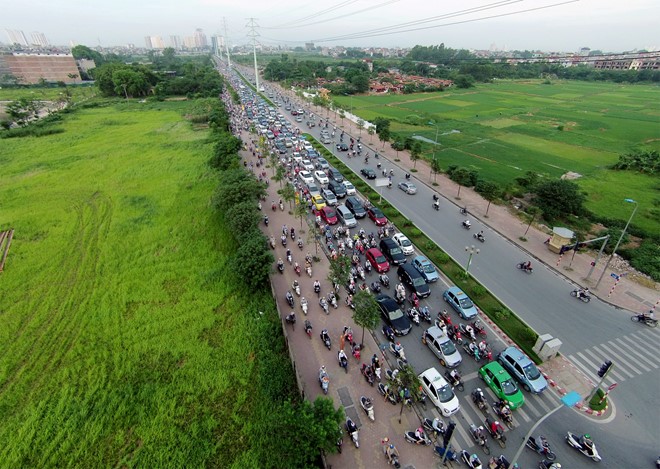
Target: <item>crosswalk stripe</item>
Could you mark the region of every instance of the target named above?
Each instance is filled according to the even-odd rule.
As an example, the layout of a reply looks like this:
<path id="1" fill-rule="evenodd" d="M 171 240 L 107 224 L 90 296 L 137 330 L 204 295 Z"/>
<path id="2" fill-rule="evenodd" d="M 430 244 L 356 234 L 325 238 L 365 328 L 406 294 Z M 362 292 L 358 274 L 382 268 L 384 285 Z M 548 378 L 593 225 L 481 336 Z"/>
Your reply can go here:
<path id="1" fill-rule="evenodd" d="M 613 351 L 608 348 L 605 352 L 601 351 L 599 347 L 593 347 L 592 350 L 597 353 L 605 359 L 610 359 L 615 363 L 616 367 L 612 369 L 611 373 L 619 373 L 619 375 L 624 374 L 628 376 L 628 378 L 632 378 L 635 376 L 627 369 L 631 368 L 635 369 L 630 363 L 629 359 L 626 359 L 619 356 Z M 638 374 L 642 374 L 640 371 Z"/>
<path id="2" fill-rule="evenodd" d="M 630 347 L 649 360 L 655 362 L 660 363 L 660 355 L 649 348 L 647 343 L 639 340 L 639 337 L 633 336 L 625 336 L 620 339 L 625 341 Z"/>
<path id="3" fill-rule="evenodd" d="M 588 377 L 593 381 L 597 383 L 599 380 L 594 369 L 598 368 L 588 359 L 580 352 L 575 355 L 579 355 L 579 359 L 573 359 L 573 363 L 577 365 L 583 372 Z M 582 359 L 589 364 L 591 368 L 587 367 L 586 365 L 582 363 Z"/>
<path id="4" fill-rule="evenodd" d="M 648 331 L 641 331 L 636 335 L 640 336 L 646 340 L 645 346 L 653 348 L 656 353 L 656 355 L 660 353 L 660 347 L 657 343 L 660 341 L 660 337 L 655 333 Z"/>
<path id="5" fill-rule="evenodd" d="M 551 410 L 550 406 L 549 406 L 545 403 L 544 399 L 541 398 L 541 396 L 544 396 L 548 394 L 548 393 L 547 389 L 536 401 L 542 408 L 543 410 L 543 414 L 547 413 Z"/>
<path id="6" fill-rule="evenodd" d="M 651 371 L 638 361 L 632 357 L 624 358 L 621 355 L 623 351 L 618 347 L 611 341 L 607 342 L 611 347 L 609 352 L 618 358 L 621 362 L 626 362 L 629 370 L 630 369 L 639 375 L 644 373 L 636 367 L 641 367 L 645 369 L 646 372 Z M 635 366 L 630 365 L 630 362 L 634 362 Z M 618 351 L 615 354 L 614 350 Z"/>
<path id="7" fill-rule="evenodd" d="M 524 407 L 526 410 L 526 412 L 532 415 L 539 415 L 540 413 L 536 407 L 532 402 L 532 400 L 528 395 L 526 396 L 525 397 Z"/>
<path id="8" fill-rule="evenodd" d="M 620 382 L 626 380 L 626 378 L 617 372 L 619 371 L 613 366 L 604 381 L 605 384 L 612 384 L 614 381 L 608 383 L 613 377 Z M 604 361 L 610 358 L 600 357 L 590 350 L 585 350 L 584 353 L 589 355 L 595 360 L 597 364 L 594 364 L 594 369 L 598 370 Z"/>
<path id="9" fill-rule="evenodd" d="M 530 422 L 532 419 L 522 407 L 520 408 L 519 408 L 514 411 L 513 412 L 521 417 L 526 422 Z"/>
<path id="10" fill-rule="evenodd" d="M 648 365 L 653 367 L 653 368 L 657 369 L 660 367 L 657 365 L 637 351 L 621 339 L 617 338 L 615 342 L 619 343 L 621 347 L 627 348 L 630 352 L 638 356 L 640 360 L 645 361 Z M 644 366 L 641 364 L 640 362 L 640 366 Z M 647 371 L 651 371 L 649 370 L 647 369 Z"/>

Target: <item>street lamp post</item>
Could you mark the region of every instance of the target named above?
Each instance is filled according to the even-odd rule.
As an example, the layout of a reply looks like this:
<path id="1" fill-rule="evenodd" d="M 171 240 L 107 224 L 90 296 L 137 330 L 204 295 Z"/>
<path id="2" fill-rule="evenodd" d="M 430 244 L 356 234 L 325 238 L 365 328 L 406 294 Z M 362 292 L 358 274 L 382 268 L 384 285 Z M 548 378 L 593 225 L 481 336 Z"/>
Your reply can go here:
<path id="1" fill-rule="evenodd" d="M 636 204 L 632 212 L 614 248 L 612 253 L 608 259 L 603 271 L 600 276 L 594 288 L 597 289 L 601 281 L 609 266 L 609 265 L 617 250 L 637 210 L 639 205 L 635 200 L 628 198 L 624 202 Z"/>
<path id="2" fill-rule="evenodd" d="M 474 254 L 479 254 L 480 250 L 473 245 L 468 247 L 468 246 L 465 247 L 465 251 L 469 253 L 469 256 L 465 271 L 465 273 L 466 277 L 467 277 L 469 273 L 469 269 L 471 265 L 472 259 Z"/>

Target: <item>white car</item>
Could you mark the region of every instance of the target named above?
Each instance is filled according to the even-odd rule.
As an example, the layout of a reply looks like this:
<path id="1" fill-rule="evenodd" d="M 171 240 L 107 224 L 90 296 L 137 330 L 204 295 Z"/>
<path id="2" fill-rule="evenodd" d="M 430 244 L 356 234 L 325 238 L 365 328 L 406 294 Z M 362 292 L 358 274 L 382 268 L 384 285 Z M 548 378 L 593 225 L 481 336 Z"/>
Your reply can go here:
<path id="1" fill-rule="evenodd" d="M 304 146 L 304 150 L 305 149 L 308 151 L 310 151 L 314 149 L 312 144 L 309 142 L 305 142 L 303 146 Z"/>
<path id="2" fill-rule="evenodd" d="M 456 413 L 460 408 L 459 401 L 452 388 L 435 368 L 430 368 L 419 375 L 422 387 L 424 391 L 433 404 L 438 408 L 444 417 L 448 417 Z"/>
<path id="3" fill-rule="evenodd" d="M 314 172 L 314 176 L 319 183 L 320 184 L 328 184 L 329 180 L 325 172 L 320 170 L 318 170 Z"/>
<path id="4" fill-rule="evenodd" d="M 346 189 L 346 192 L 347 196 L 352 196 L 356 195 L 356 190 L 352 183 L 346 180 L 345 179 L 342 183 Z"/>
<path id="5" fill-rule="evenodd" d="M 307 185 L 309 184 L 313 184 L 314 180 L 314 179 L 311 173 L 307 171 L 300 171 L 298 175 L 300 180 L 305 184 Z"/>
<path id="6" fill-rule="evenodd" d="M 303 159 L 301 163 L 301 165 L 306 169 L 304 170 L 310 171 L 310 172 L 314 170 L 314 165 L 310 160 L 304 159 Z"/>
<path id="7" fill-rule="evenodd" d="M 411 242 L 403 233 L 398 233 L 393 236 L 393 238 L 395 241 L 401 248 L 405 256 L 414 254 L 413 244 Z"/>

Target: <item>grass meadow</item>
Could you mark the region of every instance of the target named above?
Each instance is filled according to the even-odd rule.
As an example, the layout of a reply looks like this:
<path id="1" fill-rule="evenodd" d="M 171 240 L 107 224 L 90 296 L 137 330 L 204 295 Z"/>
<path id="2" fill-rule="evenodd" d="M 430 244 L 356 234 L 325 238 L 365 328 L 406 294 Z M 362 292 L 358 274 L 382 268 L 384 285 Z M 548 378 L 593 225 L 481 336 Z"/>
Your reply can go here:
<path id="1" fill-rule="evenodd" d="M 258 364 L 254 353 L 260 311 L 273 311 L 272 297 L 240 297 L 225 266 L 230 253 L 236 249 L 232 237 L 219 222 L 210 202 L 217 180 L 206 164 L 210 151 L 206 131 L 195 131 L 183 117 L 189 103 L 118 103 L 69 113 L 61 124 L 66 132 L 41 138 L 28 137 L 0 140 L 0 230 L 15 228 L 15 235 L 4 271 L 0 275 L 0 467 L 254 467 L 246 425 L 267 410 L 257 402 L 262 396 L 251 388 Z"/>
<path id="2" fill-rule="evenodd" d="M 368 121 L 380 115 L 392 119 L 391 129 L 394 133 L 406 136 L 420 135 L 434 142 L 437 134 L 438 145 L 424 144 L 424 157 L 431 158 L 434 153 L 444 167 L 455 164 L 477 170 L 484 178 L 506 185 L 527 171 L 533 171 L 548 177 L 558 177 L 571 170 L 584 176 L 577 182 L 590 193 L 586 207 L 603 216 L 627 219 L 631 208 L 621 200 L 632 197 L 641 204 L 635 223 L 656 233 L 660 227 L 652 212 L 658 198 L 657 178 L 626 172 L 611 172 L 605 167 L 616 162 L 619 154 L 636 149 L 660 149 L 660 100 L 657 86 L 567 81 L 556 81 L 548 85 L 539 80 L 525 81 L 501 81 L 490 84 L 482 84 L 470 89 L 453 89 L 443 92 L 385 96 L 361 96 L 333 98 L 345 108 L 352 106 L 356 113 Z"/>

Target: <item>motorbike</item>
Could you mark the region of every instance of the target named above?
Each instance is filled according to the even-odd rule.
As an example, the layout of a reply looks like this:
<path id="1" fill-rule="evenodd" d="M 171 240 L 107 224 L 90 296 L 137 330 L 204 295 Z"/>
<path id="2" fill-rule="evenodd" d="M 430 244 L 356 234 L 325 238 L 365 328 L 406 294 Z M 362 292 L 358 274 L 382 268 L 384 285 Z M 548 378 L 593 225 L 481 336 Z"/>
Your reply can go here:
<path id="1" fill-rule="evenodd" d="M 631 320 L 634 322 L 641 322 L 648 326 L 652 328 L 654 328 L 658 326 L 658 320 L 650 317 L 643 314 L 638 314 L 640 315 L 635 315 L 631 316 Z"/>
<path id="2" fill-rule="evenodd" d="M 421 325 L 420 324 L 420 315 L 416 308 L 412 307 L 407 310 L 407 314 L 411 321 L 412 322 L 417 326 Z"/>
<path id="3" fill-rule="evenodd" d="M 295 241 L 296 237 L 295 233 L 295 229 L 292 227 L 291 226 L 290 233 L 290 234 L 292 241 Z"/>
<path id="4" fill-rule="evenodd" d="M 446 429 L 445 429 L 443 421 L 437 417 L 432 420 L 428 418 L 423 418 L 422 423 L 423 427 L 425 428 L 427 432 L 431 433 L 436 440 L 439 435 L 444 435 Z"/>
<path id="5" fill-rule="evenodd" d="M 373 403 L 371 399 L 367 397 L 361 395 L 360 400 L 360 404 L 363 409 L 371 421 L 375 421 L 375 416 L 374 412 Z"/>
<path id="6" fill-rule="evenodd" d="M 419 436 L 417 436 L 417 432 L 413 431 L 409 431 L 404 433 L 404 437 L 407 442 L 419 445 L 428 446 L 432 445 L 432 442 L 424 432 L 419 432 Z"/>
<path id="7" fill-rule="evenodd" d="M 284 211 L 284 206 L 281 200 L 279 203 L 279 207 L 280 211 Z"/>
<path id="8" fill-rule="evenodd" d="M 304 246 L 303 240 L 300 238 L 299 237 L 297 244 L 300 250 L 302 251 Z"/>
<path id="9" fill-rule="evenodd" d="M 421 306 L 418 311 L 422 319 L 427 322 L 430 323 L 432 322 L 430 311 L 428 306 Z"/>
<path id="10" fill-rule="evenodd" d="M 400 348 L 397 351 L 396 345 L 390 341 L 389 345 L 389 349 L 392 354 L 398 359 L 400 359 L 405 363 L 407 363 L 407 361 L 403 347 L 398 344 Z"/>
<path id="11" fill-rule="evenodd" d="M 286 235 L 283 234 L 281 237 L 281 243 L 283 247 L 286 247 L 287 245 L 287 239 Z"/>
<path id="12" fill-rule="evenodd" d="M 513 429 L 514 425 L 513 424 L 513 416 L 510 410 L 506 404 L 502 400 L 498 403 L 493 403 L 492 405 L 495 415 L 502 421 L 506 424 L 509 429 Z M 502 409 L 506 407 L 506 411 Z"/>
<path id="13" fill-rule="evenodd" d="M 330 350 L 331 348 L 331 340 L 329 335 L 327 329 L 323 329 L 321 333 L 320 332 L 320 337 L 325 346 Z"/>
<path id="14" fill-rule="evenodd" d="M 287 261 L 291 266 L 292 264 L 292 255 L 290 250 L 287 250 L 286 255 Z"/>
<path id="15" fill-rule="evenodd" d="M 463 343 L 462 346 L 466 353 L 475 359 L 476 363 L 480 361 L 482 357 L 478 346 L 475 342 L 471 342 L 467 343 Z"/>
<path id="16" fill-rule="evenodd" d="M 545 436 L 539 435 L 537 438 L 529 437 L 525 444 L 527 448 L 528 448 L 543 456 L 550 461 L 555 461 L 556 457 L 555 453 L 551 451 L 549 444 Z"/>
<path id="17" fill-rule="evenodd" d="M 347 374 L 348 370 L 347 368 L 348 366 L 348 359 L 342 349 L 338 353 L 338 360 L 339 366 L 343 368 Z"/>
<path id="18" fill-rule="evenodd" d="M 308 303 L 306 299 L 307 298 L 302 297 L 300 301 L 302 312 L 303 310 L 304 315 L 307 315 L 308 311 Z"/>
<path id="19" fill-rule="evenodd" d="M 586 303 L 590 302 L 591 296 L 587 293 L 586 293 L 582 290 L 577 289 L 570 292 L 570 295 L 579 299 L 585 303 Z"/>
<path id="20" fill-rule="evenodd" d="M 477 337 L 474 329 L 472 325 L 466 325 L 462 323 L 459 323 L 459 330 L 468 340 L 472 341 L 476 341 Z"/>
<path id="21" fill-rule="evenodd" d="M 483 337 L 487 337 L 487 333 L 484 327 L 482 321 L 478 319 L 473 323 L 471 324 L 471 328 L 472 327 L 475 334 L 479 334 Z"/>
<path id="22" fill-rule="evenodd" d="M 342 452 L 343 442 L 343 430 L 341 426 L 339 426 L 339 429 L 340 435 L 336 443 L 336 445 L 338 449 L 339 454 L 343 453 Z"/>
<path id="23" fill-rule="evenodd" d="M 386 325 L 382 327 L 382 332 L 385 337 L 386 337 L 388 341 L 393 342 L 395 341 L 395 334 L 391 327 L 390 327 Z"/>
<path id="24" fill-rule="evenodd" d="M 481 340 L 483 341 L 479 342 L 478 347 L 480 359 L 485 359 L 489 362 L 492 361 L 492 351 L 490 347 L 485 340 Z"/>
<path id="25" fill-rule="evenodd" d="M 264 215 L 264 222 L 267 227 L 269 224 L 269 217 L 266 215 Z"/>
<path id="26" fill-rule="evenodd" d="M 309 320 L 305 320 L 304 327 L 304 329 L 306 333 L 309 337 L 311 340 L 312 336 L 312 326 L 310 321 Z"/>
<path id="27" fill-rule="evenodd" d="M 272 211 L 276 211 L 277 207 L 277 206 L 274 201 L 272 204 Z"/>
<path id="28" fill-rule="evenodd" d="M 457 370 L 452 376 L 452 372 L 446 370 L 444 374 L 446 378 L 448 383 L 453 387 L 454 387 L 460 391 L 464 391 L 464 384 L 462 378 L 458 372 Z"/>
<path id="29" fill-rule="evenodd" d="M 377 282 L 372 282 L 370 285 L 370 290 L 375 294 L 377 294 L 381 292 L 381 285 Z"/>
<path id="30" fill-rule="evenodd" d="M 302 276 L 301 275 L 302 270 L 300 266 L 297 262 L 295 263 L 294 264 L 294 270 L 295 272 L 298 276 Z"/>
<path id="31" fill-rule="evenodd" d="M 483 466 L 480 460 L 476 454 L 471 455 L 465 450 L 461 450 L 459 454 L 460 454 L 460 459 L 471 469 L 482 469 Z"/>
<path id="32" fill-rule="evenodd" d="M 400 465 L 398 452 L 394 445 L 384 445 L 383 450 L 388 462 L 388 465 L 391 465 L 398 469 L 398 468 L 402 467 Z"/>
<path id="33" fill-rule="evenodd" d="M 358 447 L 359 449 L 358 432 L 358 428 L 356 424 L 348 417 L 347 417 L 345 425 L 346 427 L 347 432 L 350 436 L 352 441 L 357 449 Z"/>
<path id="34" fill-rule="evenodd" d="M 444 458 L 446 462 L 447 461 L 456 461 L 458 458 L 458 454 L 450 450 L 448 451 L 447 452 L 446 448 L 439 446 L 435 446 L 434 449 L 434 456 L 436 456 L 442 459 Z M 446 458 L 445 456 L 445 452 L 447 453 Z"/>
<path id="35" fill-rule="evenodd" d="M 388 385 L 381 383 L 379 383 L 377 387 L 380 394 L 385 397 L 385 399 L 389 401 L 392 405 L 396 405 L 398 402 L 397 395 L 393 390 L 392 391 Z"/>
<path id="36" fill-rule="evenodd" d="M 317 297 L 321 295 L 320 294 L 321 288 L 320 283 L 315 283 L 313 287 L 314 291 L 317 295 Z"/>
<path id="37" fill-rule="evenodd" d="M 361 347 L 359 344 L 355 343 L 353 343 L 351 350 L 354 357 L 358 362 L 360 361 L 361 353 Z"/>
<path id="38" fill-rule="evenodd" d="M 302 295 L 301 294 L 299 282 L 296 280 L 294 280 L 292 284 L 292 288 L 298 297 L 299 296 Z"/>
<path id="39" fill-rule="evenodd" d="M 372 386 L 374 385 L 375 379 L 372 368 L 368 365 L 365 363 L 363 363 L 361 368 L 361 372 L 367 382 Z"/>
<path id="40" fill-rule="evenodd" d="M 332 305 L 334 309 L 337 309 L 338 307 L 336 296 L 333 292 L 329 292 L 327 296 L 327 300 L 328 304 Z"/>
<path id="41" fill-rule="evenodd" d="M 295 330 L 296 317 L 294 312 L 292 312 L 284 318 L 287 324 L 291 324 L 292 325 L 294 330 Z"/>
<path id="42" fill-rule="evenodd" d="M 460 213 L 463 214 L 468 214 L 468 211 L 466 207 L 461 207 L 460 209 Z"/>
<path id="43" fill-rule="evenodd" d="M 329 388 L 329 384 L 330 380 L 324 366 L 322 366 L 319 371 L 319 382 L 325 395 L 326 393 L 327 395 Z"/>
<path id="44" fill-rule="evenodd" d="M 469 430 L 472 437 L 476 444 L 482 447 L 485 454 L 490 454 L 490 449 L 487 444 L 487 439 L 485 430 L 483 426 L 478 427 L 474 424 L 470 424 Z"/>
<path id="45" fill-rule="evenodd" d="M 527 273 L 527 274 L 531 274 L 533 272 L 533 268 L 529 267 L 526 267 L 526 263 L 525 262 L 521 262 L 516 265 L 517 269 L 521 270 Z"/>
<path id="46" fill-rule="evenodd" d="M 493 439 L 497 441 L 502 448 L 506 448 L 506 437 L 504 433 L 504 429 L 498 420 L 491 421 L 490 418 L 485 418 L 485 427 Z"/>
<path id="47" fill-rule="evenodd" d="M 485 237 L 480 233 L 475 233 L 474 235 L 473 233 L 473 238 L 474 238 L 483 243 L 485 242 Z"/>
<path id="48" fill-rule="evenodd" d="M 277 267 L 280 274 L 283 274 L 284 272 L 284 264 L 282 260 L 280 259 L 277 264 Z"/>
<path id="49" fill-rule="evenodd" d="M 433 202 L 433 206 L 434 210 L 439 211 L 440 205 L 439 206 L 439 202 L 440 201 L 436 200 Z"/>
<path id="50" fill-rule="evenodd" d="M 419 308 L 420 302 L 420 301 L 416 294 L 414 293 L 412 293 L 408 299 L 415 309 Z"/>
<path id="51" fill-rule="evenodd" d="M 370 274 L 372 270 L 372 266 L 370 262 L 367 260 L 366 262 L 365 260 L 364 268 L 367 274 Z"/>
<path id="52" fill-rule="evenodd" d="M 306 267 L 306 272 L 307 274 L 311 279 L 312 275 L 312 269 L 311 264 L 308 264 Z"/>
<path id="53" fill-rule="evenodd" d="M 447 336 L 452 340 L 458 344 L 460 345 L 464 343 L 463 342 L 462 335 L 458 326 L 452 326 L 450 323 L 447 328 Z"/>
<path id="54" fill-rule="evenodd" d="M 539 463 L 539 469 L 561 469 L 562 467 L 560 463 L 556 463 L 544 459 L 540 462 Z M 660 465 L 657 465 L 656 469 L 660 469 Z M 499 469 L 499 467 L 495 468 Z"/>
<path id="55" fill-rule="evenodd" d="M 295 304 L 295 301 L 291 291 L 287 291 L 286 295 L 285 296 L 287 302 L 289 306 L 289 307 L 293 308 Z"/>
<path id="56" fill-rule="evenodd" d="M 464 228 L 470 231 L 471 225 L 471 223 L 467 220 L 466 220 L 462 222 L 463 229 Z"/>
<path id="57" fill-rule="evenodd" d="M 358 265 L 356 269 L 357 269 L 357 273 L 359 277 L 361 280 L 365 280 L 366 278 L 365 272 L 363 267 L 359 265 Z"/>
<path id="58" fill-rule="evenodd" d="M 273 236 L 271 236 L 269 240 L 269 242 L 271 249 L 275 249 L 275 240 Z"/>
<path id="59" fill-rule="evenodd" d="M 510 465 L 511 465 L 509 461 L 506 459 L 504 455 L 500 455 L 498 458 L 492 457 L 489 462 L 489 469 L 509 469 Z M 561 465 L 560 467 L 557 469 L 561 469 Z M 547 469 L 549 468 L 544 468 Z"/>
<path id="60" fill-rule="evenodd" d="M 489 411 L 487 402 L 484 394 L 481 388 L 476 388 L 471 394 L 472 399 L 474 403 L 482 412 L 485 416 L 489 417 Z"/>
<path id="61" fill-rule="evenodd" d="M 319 304 L 327 316 L 329 313 L 329 308 L 327 300 L 326 301 L 325 297 L 321 297 L 319 300 Z"/>
<path id="62" fill-rule="evenodd" d="M 588 457 L 597 462 L 602 459 L 597 450 L 595 444 L 591 440 L 590 436 L 586 434 L 581 437 L 569 431 L 567 432 L 566 441 L 569 445 L 580 452 L 587 457 Z"/>
<path id="63" fill-rule="evenodd" d="M 390 282 L 389 278 L 386 274 L 382 273 L 384 274 L 379 275 L 379 281 L 384 288 L 389 289 Z"/>

